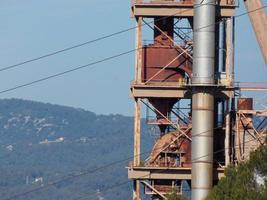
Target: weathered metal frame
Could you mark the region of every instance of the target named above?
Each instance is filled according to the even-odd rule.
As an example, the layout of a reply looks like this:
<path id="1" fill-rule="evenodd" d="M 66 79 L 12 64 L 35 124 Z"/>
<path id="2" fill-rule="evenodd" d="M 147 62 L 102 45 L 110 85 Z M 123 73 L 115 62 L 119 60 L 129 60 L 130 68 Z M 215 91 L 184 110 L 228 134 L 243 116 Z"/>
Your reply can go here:
<path id="1" fill-rule="evenodd" d="M 148 187 L 161 197 L 165 200 L 167 200 L 167 197 L 162 194 L 162 193 L 157 190 L 151 185 L 145 181 L 141 181 L 141 183 Z"/>
<path id="2" fill-rule="evenodd" d="M 152 179 L 167 180 L 191 180 L 192 176 L 191 175 L 191 168 L 179 167 L 175 168 L 161 167 L 128 167 L 128 178 L 130 179 L 137 180 L 148 180 Z M 214 169 L 214 180 L 218 180 L 223 177 L 224 177 L 224 172 L 225 168 L 218 168 Z"/>
<path id="3" fill-rule="evenodd" d="M 156 16 L 161 17 L 171 16 L 174 17 L 193 17 L 194 14 L 193 9 L 193 4 L 189 5 L 173 4 L 144 4 L 139 0 L 133 4 L 132 11 L 133 16 L 135 17 L 137 22 L 136 35 L 136 49 L 138 49 L 136 54 L 135 79 L 131 86 L 131 91 L 130 95 L 135 99 L 135 112 L 134 135 L 134 154 L 135 158 L 132 166 L 128 168 L 129 179 L 133 179 L 133 200 L 141 200 L 140 191 L 140 181 L 153 179 L 172 180 L 191 180 L 191 168 L 180 168 L 174 169 L 164 168 L 156 168 L 140 167 L 140 151 L 141 135 L 140 130 L 141 122 L 141 106 L 142 100 L 150 97 L 173 98 L 178 98 L 191 99 L 194 85 L 187 84 L 167 83 L 155 83 L 148 81 L 146 84 L 142 83 L 141 71 L 142 69 L 142 25 L 143 18 L 152 18 Z M 226 52 L 226 60 L 227 64 L 226 68 L 227 74 L 227 85 L 211 85 L 212 90 L 219 91 L 214 94 L 226 100 L 234 97 L 236 89 L 240 89 L 233 86 L 234 70 L 234 18 L 230 19 L 234 14 L 235 6 L 225 5 L 221 7 L 221 11 L 215 14 L 218 16 L 227 18 L 226 39 L 227 37 Z M 223 176 L 224 168 L 219 168 L 214 170 L 214 179 L 217 180 Z M 175 44 L 176 42 L 157 27 L 153 27 L 164 34 L 169 39 Z M 230 118 L 230 107 L 229 109 L 229 113 L 227 120 L 231 122 L 232 118 Z M 189 54 L 192 58 L 191 52 L 185 51 L 182 53 Z M 229 143 L 229 138 L 225 138 L 225 144 Z M 225 127 L 230 129 L 231 123 Z"/>
<path id="4" fill-rule="evenodd" d="M 167 3 L 162 4 L 158 3 L 135 3 L 132 7 L 132 14 L 135 16 L 151 17 L 158 16 L 164 16 L 185 17 L 194 17 L 193 4 L 178 4 L 173 3 L 165 4 Z M 237 5 L 221 5 L 221 11 L 216 15 L 223 17 L 230 17 L 234 16 L 234 9 Z"/>
<path id="5" fill-rule="evenodd" d="M 248 146 L 253 142 L 257 143 L 259 145 L 263 145 L 264 143 L 264 139 L 267 135 L 265 137 L 264 134 L 267 129 L 263 130 L 260 132 L 254 127 L 252 122 L 249 122 L 249 124 L 245 123 L 244 121 L 248 122 L 246 115 L 246 114 L 258 116 L 267 116 L 267 114 L 266 110 L 261 110 L 257 111 L 253 110 L 240 110 L 236 112 L 236 124 L 235 143 L 235 151 L 237 164 L 238 163 L 248 159 L 248 157 L 245 157 L 245 154 L 244 149 Z M 251 135 L 254 139 L 254 140 L 244 143 L 246 142 L 241 142 L 241 138 L 243 138 L 245 134 L 247 134 Z M 248 124 L 251 128 L 247 128 Z M 251 133 L 252 130 L 256 134 Z"/>
<path id="6" fill-rule="evenodd" d="M 168 117 L 163 114 L 157 109 L 155 107 L 151 108 L 152 104 L 151 106 L 147 104 L 147 103 L 142 100 L 141 100 L 143 104 L 150 108 L 151 110 L 156 112 L 156 113 L 160 114 L 161 118 L 162 117 L 169 122 L 170 125 L 174 127 L 172 128 L 174 128 L 180 133 L 191 141 L 193 140 L 188 136 L 186 132 L 185 132 L 180 129 L 179 128 L 178 126 L 171 121 L 170 121 Z"/>

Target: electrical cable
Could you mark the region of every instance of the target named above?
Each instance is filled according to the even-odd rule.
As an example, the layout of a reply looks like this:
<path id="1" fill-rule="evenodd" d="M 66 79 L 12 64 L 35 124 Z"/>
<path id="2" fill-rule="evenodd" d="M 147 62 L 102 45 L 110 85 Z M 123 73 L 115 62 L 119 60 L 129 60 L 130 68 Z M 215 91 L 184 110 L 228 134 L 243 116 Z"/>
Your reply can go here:
<path id="1" fill-rule="evenodd" d="M 89 63 L 89 64 L 82 65 L 74 68 L 72 68 L 68 70 L 57 73 L 43 78 L 36 80 L 20 85 L 4 90 L 0 91 L 0 94 L 8 92 L 24 87 L 38 83 L 50 79 L 64 75 L 81 69 L 87 68 L 91 66 L 117 58 L 122 56 L 125 55 L 129 54 L 139 49 L 132 49 L 134 50 L 125 51 L 127 52 L 120 53 L 116 55 L 105 58 L 104 59 Z"/>
<path id="2" fill-rule="evenodd" d="M 52 56 L 77 48 L 91 44 L 95 42 L 103 40 L 114 36 L 119 35 L 126 32 L 136 29 L 139 25 L 132 27 L 115 32 L 111 34 L 107 35 L 91 40 L 75 45 L 55 51 L 51 52 L 47 54 L 42 55 L 38 57 L 27 60 L 11 65 L 0 68 L 0 72 L 15 68 L 19 66 L 23 65 L 36 61 Z M 155 22 L 163 20 L 176 15 L 185 13 L 193 9 L 189 8 L 182 11 L 177 12 L 171 15 L 162 17 L 153 21 L 149 22 L 148 24 L 151 24 Z M 143 23 L 142 23 L 141 27 L 146 26 L 148 25 Z M 203 5 L 205 5 L 203 4 L 201 5 L 199 5 L 199 7 Z"/>
<path id="3" fill-rule="evenodd" d="M 105 58 L 101 60 L 97 61 L 87 64 L 64 71 L 53 75 L 49 76 L 33 81 L 20 85 L 7 89 L 0 91 L 0 95 L 1 94 L 15 90 L 41 82 L 60 76 L 67 74 L 71 72 L 75 71 L 95 65 L 106 61 L 111 60 L 118 57 L 134 52 L 137 50 L 142 48 L 143 47 L 135 49 L 125 52 L 112 56 Z M 259 11 L 257 10 L 263 9 L 267 6 L 263 6 L 263 7 L 253 10 L 249 12 L 246 12 L 236 16 L 236 18 L 239 17 L 243 16 L 249 13 Z M 207 26 L 199 28 L 199 29 L 206 28 Z M 212 25 L 207 25 L 210 26 L 215 24 L 210 24 Z M 214 23 L 217 24 L 218 22 Z"/>

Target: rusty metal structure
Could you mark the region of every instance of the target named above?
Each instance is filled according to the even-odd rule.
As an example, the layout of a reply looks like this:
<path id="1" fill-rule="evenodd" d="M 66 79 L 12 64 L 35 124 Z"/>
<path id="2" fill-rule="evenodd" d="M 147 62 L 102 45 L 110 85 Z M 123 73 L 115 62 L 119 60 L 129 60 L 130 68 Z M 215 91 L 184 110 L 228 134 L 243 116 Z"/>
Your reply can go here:
<path id="1" fill-rule="evenodd" d="M 230 164 L 237 164 L 249 158 L 249 153 L 263 143 L 266 135 L 267 125 L 267 110 L 253 110 L 253 98 L 240 98 L 240 91 L 248 90 L 267 91 L 267 87 L 253 87 L 249 85 L 243 86 L 236 84 L 234 79 L 235 25 L 235 10 L 238 5 L 238 0 L 133 0 L 132 5 L 132 15 L 136 20 L 136 39 L 135 78 L 131 85 L 131 95 L 135 102 L 134 117 L 134 160 L 128 165 L 128 176 L 133 182 L 133 200 L 140 200 L 142 186 L 146 195 L 150 195 L 152 200 L 158 200 L 167 199 L 166 195 L 174 191 L 179 195 L 183 194 L 183 181 L 187 181 L 191 188 L 192 200 L 200 200 L 205 198 L 213 186 L 224 174 L 224 169 Z M 146 108 L 147 124 L 158 128 L 158 137 L 150 154 L 145 160 L 141 160 L 141 117 L 142 105 Z M 258 30 L 256 34 L 264 56 L 266 54 L 266 30 L 258 26 L 266 26 L 266 19 L 255 22 L 259 17 L 254 13 L 250 14 L 254 30 Z M 148 41 L 143 40 L 147 36 L 144 30 L 144 26 L 149 27 L 152 33 Z M 248 11 L 254 9 L 256 4 L 251 4 L 246 1 Z M 262 17 L 265 13 L 259 10 L 259 13 Z M 257 115 L 258 122 L 254 122 Z"/>

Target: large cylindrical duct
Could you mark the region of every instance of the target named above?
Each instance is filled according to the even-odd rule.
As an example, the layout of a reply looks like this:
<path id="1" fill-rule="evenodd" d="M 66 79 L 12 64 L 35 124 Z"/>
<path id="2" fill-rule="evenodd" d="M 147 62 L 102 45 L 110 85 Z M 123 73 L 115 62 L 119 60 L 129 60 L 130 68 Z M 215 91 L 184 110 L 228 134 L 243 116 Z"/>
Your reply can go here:
<path id="1" fill-rule="evenodd" d="M 216 0 L 195 0 L 194 9 L 194 42 L 193 65 L 193 74 L 192 83 L 201 85 L 214 84 L 215 47 L 215 16 Z"/>
<path id="2" fill-rule="evenodd" d="M 204 200 L 208 194 L 212 187 L 213 181 L 213 132 L 214 102 L 214 98 L 212 94 L 206 92 L 200 91 L 195 91 L 192 98 L 192 108 L 193 112 L 192 115 L 192 156 L 192 180 L 191 184 L 192 190 L 192 200 Z"/>
<path id="3" fill-rule="evenodd" d="M 212 91 L 212 85 L 214 85 L 215 52 L 215 20 L 216 0 L 195 0 L 194 9 L 194 42 L 193 65 L 193 73 L 192 84 L 195 86 L 193 91 L 192 100 L 192 180 L 191 184 L 192 190 L 192 200 L 204 200 L 207 196 L 213 185 L 213 132 L 214 124 L 213 120 L 214 116 L 214 97 Z"/>

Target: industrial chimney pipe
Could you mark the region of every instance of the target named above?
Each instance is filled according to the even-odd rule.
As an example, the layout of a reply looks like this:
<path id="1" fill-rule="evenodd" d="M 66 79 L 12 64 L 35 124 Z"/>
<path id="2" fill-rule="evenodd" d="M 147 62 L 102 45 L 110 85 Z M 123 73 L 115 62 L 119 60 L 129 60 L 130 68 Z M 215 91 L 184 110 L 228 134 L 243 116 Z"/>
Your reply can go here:
<path id="1" fill-rule="evenodd" d="M 213 182 L 213 133 L 214 125 L 213 121 L 214 115 L 214 98 L 212 90 L 214 83 L 215 55 L 215 22 L 216 0 L 195 0 L 194 7 L 194 41 L 193 64 L 193 74 L 192 83 L 194 87 L 192 98 L 192 186 L 192 200 L 204 200 L 212 188 Z"/>

